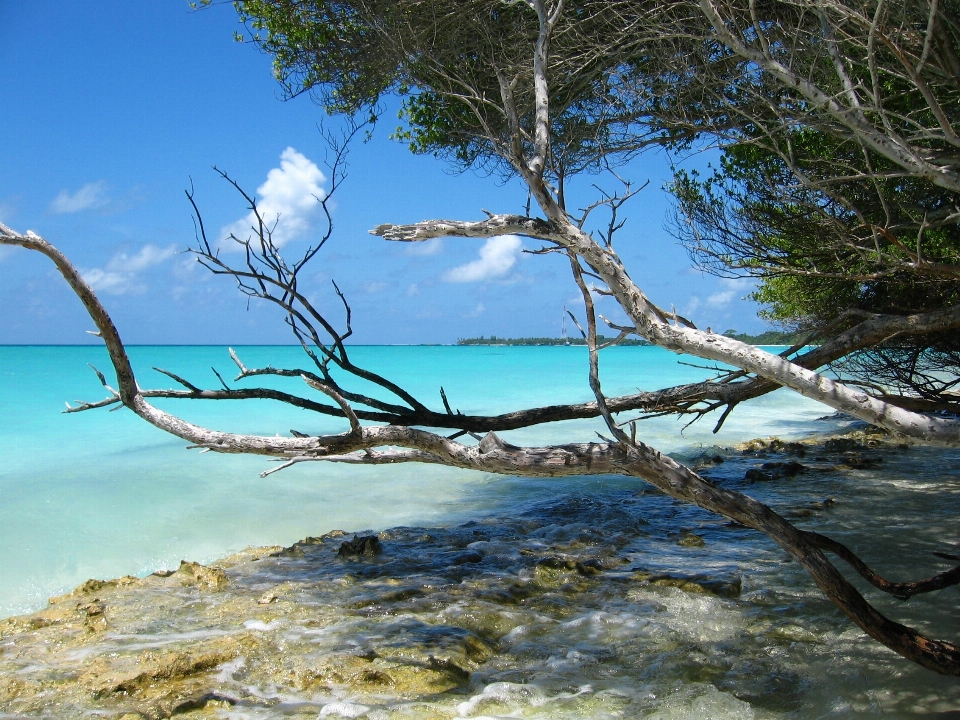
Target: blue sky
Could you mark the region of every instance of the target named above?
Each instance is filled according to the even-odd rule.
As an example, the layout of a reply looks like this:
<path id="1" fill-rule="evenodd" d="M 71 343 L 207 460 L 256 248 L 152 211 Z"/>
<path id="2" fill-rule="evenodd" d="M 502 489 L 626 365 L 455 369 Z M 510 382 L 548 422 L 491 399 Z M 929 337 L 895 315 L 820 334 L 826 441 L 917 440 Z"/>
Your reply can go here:
<path id="1" fill-rule="evenodd" d="M 212 277 L 182 252 L 193 240 L 193 223 L 184 191 L 192 180 L 207 227 L 216 235 L 242 225 L 247 212 L 242 199 L 211 168 L 222 168 L 282 219 L 280 231 L 291 253 L 315 238 L 322 225 L 311 195 L 328 187 L 324 143 L 317 127 L 324 115 L 306 96 L 283 103 L 266 56 L 232 38 L 239 25 L 230 4 L 192 13 L 186 0 L 74 2 L 0 0 L 0 220 L 20 231 L 33 230 L 61 248 L 95 286 L 128 343 L 287 343 L 292 338 L 272 308 L 247 304 L 227 279 Z M 577 308 L 577 293 L 563 258 L 522 254 L 536 244 L 511 237 L 488 241 L 445 239 L 415 246 L 387 243 L 366 233 L 377 224 L 437 218 L 480 219 L 483 211 L 520 212 L 526 196 L 521 187 L 473 172 L 453 174 L 441 160 L 415 156 L 387 137 L 394 124 L 387 119 L 368 143 L 356 143 L 350 153 L 349 176 L 334 198 L 334 235 L 305 278 L 320 306 L 335 309 L 331 278 L 344 290 L 354 310 L 355 343 L 451 343 L 459 337 L 559 335 L 563 305 Z M 636 160 L 625 172 L 634 182 L 651 184 L 624 208 L 629 219 L 616 246 L 633 277 L 655 301 L 716 329 L 763 330 L 745 282 L 717 280 L 692 269 L 686 254 L 664 228 L 670 204 L 662 190 L 670 165 L 662 154 Z M 90 321 L 48 261 L 25 251 L 0 248 L 0 344 L 89 342 Z M 577 206 L 595 200 L 591 177 L 574 189 Z M 617 317 L 605 299 L 600 310 Z"/>

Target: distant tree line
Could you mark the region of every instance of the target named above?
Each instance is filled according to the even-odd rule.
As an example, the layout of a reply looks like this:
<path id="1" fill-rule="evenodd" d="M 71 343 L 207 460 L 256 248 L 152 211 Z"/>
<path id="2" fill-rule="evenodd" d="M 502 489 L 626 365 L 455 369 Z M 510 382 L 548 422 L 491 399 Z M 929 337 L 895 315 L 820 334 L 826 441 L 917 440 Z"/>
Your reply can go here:
<path id="1" fill-rule="evenodd" d="M 488 337 L 481 336 L 477 338 L 462 338 L 457 340 L 456 344 L 465 346 L 478 345 L 540 346 L 587 346 L 587 341 L 582 337 L 566 338 L 536 337 L 524 338 L 502 338 L 495 335 Z M 627 338 L 617 343 L 622 346 L 644 346 L 651 344 L 646 340 L 634 338 Z M 603 344 L 612 342 L 616 339 L 599 334 L 597 338 L 598 343 Z"/>

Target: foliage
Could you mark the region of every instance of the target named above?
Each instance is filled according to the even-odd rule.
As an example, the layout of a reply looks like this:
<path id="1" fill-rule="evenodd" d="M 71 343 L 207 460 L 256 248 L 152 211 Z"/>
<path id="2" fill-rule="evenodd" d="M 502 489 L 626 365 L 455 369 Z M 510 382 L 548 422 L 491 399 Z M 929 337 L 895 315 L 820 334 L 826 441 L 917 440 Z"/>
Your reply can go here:
<path id="1" fill-rule="evenodd" d="M 309 91 L 328 112 L 344 114 L 374 109 L 385 94 L 395 93 L 403 97 L 402 124 L 395 134 L 416 153 L 430 153 L 452 161 L 461 168 L 479 166 L 511 173 L 508 160 L 517 139 L 511 124 L 519 125 L 521 152 L 529 150 L 534 135 L 535 87 L 529 52 L 538 37 L 538 18 L 524 2 L 422 0 L 325 2 L 321 0 L 240 0 L 236 5 L 249 30 L 247 38 L 273 57 L 275 73 L 289 96 Z M 624 161 L 646 145 L 686 136 L 686 129 L 675 136 L 667 126 L 654 126 L 650 120 L 677 80 L 666 76 L 641 91 L 630 79 L 648 60 L 644 48 L 647 4 L 586 0 L 569 4 L 549 42 L 551 156 L 548 174 L 558 183 L 567 175 Z M 516 106 L 516 119 L 506 110 L 507 100 Z"/>

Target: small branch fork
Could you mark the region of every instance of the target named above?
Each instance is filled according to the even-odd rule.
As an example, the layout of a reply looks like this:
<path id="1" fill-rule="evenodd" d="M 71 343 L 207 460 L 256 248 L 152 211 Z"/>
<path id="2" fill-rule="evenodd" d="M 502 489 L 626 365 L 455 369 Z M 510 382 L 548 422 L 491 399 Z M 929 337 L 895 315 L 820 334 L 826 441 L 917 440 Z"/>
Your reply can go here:
<path id="1" fill-rule="evenodd" d="M 770 508 L 745 495 L 717 487 L 681 464 L 621 432 L 616 443 L 594 443 L 525 448 L 509 445 L 490 431 L 477 445 L 468 446 L 424 430 L 400 426 L 363 427 L 344 396 L 320 381 L 318 389 L 333 399 L 350 421 L 350 431 L 339 435 L 288 438 L 241 435 L 210 430 L 186 422 L 149 404 L 138 386 L 125 349 L 113 323 L 92 290 L 59 250 L 35 235 L 21 235 L 0 224 L 0 244 L 14 245 L 40 252 L 52 260 L 87 309 L 105 343 L 118 378 L 120 401 L 144 420 L 203 449 L 219 452 L 260 454 L 282 458 L 284 467 L 303 462 L 321 461 L 372 464 L 417 461 L 512 475 L 552 477 L 591 474 L 622 474 L 643 479 L 669 495 L 694 504 L 767 534 L 806 569 L 823 592 L 868 634 L 903 655 L 937 672 L 960 675 L 960 648 L 948 642 L 926 638 L 913 629 L 891 621 L 876 610 L 823 555 L 820 547 L 839 554 L 881 589 L 900 596 L 930 591 L 960 582 L 960 568 L 917 583 L 889 583 L 868 568 L 840 544 L 799 530 Z M 593 344 L 596 348 L 595 326 L 592 322 Z"/>

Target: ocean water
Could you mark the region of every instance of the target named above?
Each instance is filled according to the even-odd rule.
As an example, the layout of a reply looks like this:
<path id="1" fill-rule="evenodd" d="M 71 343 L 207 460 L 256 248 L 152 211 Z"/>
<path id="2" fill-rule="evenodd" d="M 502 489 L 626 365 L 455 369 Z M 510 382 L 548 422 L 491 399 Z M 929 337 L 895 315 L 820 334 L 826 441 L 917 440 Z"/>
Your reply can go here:
<path id="1" fill-rule="evenodd" d="M 258 474 L 272 465 L 270 459 L 185 451 L 185 443 L 146 424 L 127 410 L 62 414 L 65 402 L 100 399 L 106 395 L 89 364 L 110 375 L 111 367 L 102 346 L 2 346 L 0 356 L 0 617 L 42 608 L 47 598 L 91 577 L 141 575 L 178 564 L 182 558 L 205 562 L 250 545 L 286 544 L 335 529 L 380 529 L 402 524 L 448 523 L 507 508 L 524 498 L 521 483 L 506 494 L 498 476 L 418 465 L 365 468 L 307 463 L 261 479 Z M 495 413 L 526 407 L 590 399 L 585 347 L 358 346 L 351 350 L 353 361 L 392 378 L 428 405 L 441 409 L 440 387 L 444 388 L 453 407 L 467 413 Z M 796 437 L 830 428 L 815 420 L 829 410 L 788 393 L 776 393 L 737 409 L 717 436 L 710 418 L 683 431 L 684 420 L 663 417 L 641 423 L 640 438 L 665 452 L 692 454 L 702 446 L 725 445 L 758 436 Z M 162 401 L 157 404 L 207 427 L 263 434 L 287 434 L 290 428 L 313 434 L 343 431 L 345 422 L 266 401 Z M 709 372 L 682 363 L 704 364 L 651 346 L 606 349 L 601 356 L 602 387 L 612 396 L 709 377 Z M 129 348 L 141 387 L 174 388 L 174 382 L 151 368 L 162 367 L 203 387 L 219 387 L 212 366 L 230 383 L 237 370 L 224 347 L 162 346 Z M 510 441 L 526 444 L 595 440 L 601 422 L 575 421 L 503 434 Z M 235 347 L 246 367 L 310 367 L 298 347 Z M 235 384 L 240 387 L 259 383 L 317 396 L 299 380 L 255 378 Z M 575 488 L 589 480 L 556 481 Z"/>
<path id="2" fill-rule="evenodd" d="M 48 598 L 87 580 L 177 568 L 182 558 L 205 563 L 252 545 L 283 545 L 338 529 L 356 531 L 406 527 L 384 535 L 388 558 L 369 570 L 371 586 L 356 582 L 356 570 L 337 562 L 335 547 L 309 564 L 304 596 L 343 608 L 362 607 L 384 578 L 434 589 L 390 610 L 335 613 L 321 636 L 331 652 L 411 627 L 472 625 L 481 609 L 505 627 L 495 656 L 476 672 L 465 695 L 425 699 L 416 706 L 350 689 L 327 695 L 290 693 L 278 706 L 269 677 L 262 686 L 237 667 L 220 673 L 224 689 L 263 698 L 264 707 L 235 708 L 222 717 L 278 717 L 298 706 L 336 717 L 376 704 L 368 717 L 697 718 L 958 717 L 960 685 L 909 663 L 868 639 L 819 593 L 807 575 L 766 538 L 646 490 L 643 482 L 619 477 L 528 479 L 413 465 L 368 468 L 310 463 L 260 479 L 270 459 L 197 453 L 124 410 L 61 414 L 64 401 L 100 399 L 105 394 L 87 363 L 109 370 L 103 348 L 86 347 L 0 347 L 0 617 L 40 609 Z M 947 569 L 932 551 L 957 552 L 960 504 L 960 452 L 917 448 L 890 456 L 871 470 L 833 470 L 828 459 L 789 482 L 748 484 L 743 474 L 764 459 L 740 455 L 709 471 L 715 480 L 755 495 L 805 526 L 841 539 L 892 580 L 914 579 Z M 530 406 L 589 399 L 584 347 L 372 347 L 352 348 L 355 362 L 387 375 L 439 410 L 441 385 L 455 410 L 492 413 Z M 737 409 L 717 436 L 710 419 L 683 430 L 684 420 L 661 418 L 640 423 L 640 438 L 685 460 L 755 437 L 800 438 L 845 427 L 828 409 L 781 390 Z M 268 402 L 167 401 L 162 405 L 192 421 L 220 429 L 258 433 L 339 432 L 346 423 Z M 601 355 L 603 387 L 611 396 L 709 377 L 703 362 L 654 348 L 611 348 Z M 161 366 L 202 386 L 217 387 L 214 366 L 229 383 L 236 371 L 224 347 L 132 347 L 130 352 L 141 387 L 171 387 L 172 381 L 150 369 Z M 881 610 L 934 636 L 956 642 L 960 594 L 955 587 L 905 603 L 868 593 Z M 568 553 L 610 552 L 625 564 L 590 585 L 540 578 L 534 561 L 558 549 Z M 635 569 L 668 575 L 743 579 L 740 598 L 693 594 L 673 586 L 630 585 Z M 460 591 L 460 566 L 443 566 L 445 553 L 415 544 L 427 536 L 440 548 L 461 546 L 464 533 L 481 539 L 471 547 L 484 557 L 469 582 L 488 589 L 472 600 Z M 577 421 L 503 434 L 521 444 L 592 440 L 602 428 L 598 421 Z M 280 615 L 248 626 L 314 652 L 317 630 Z M 298 347 L 237 347 L 246 366 L 307 366 Z M 545 604 L 490 605 L 500 586 L 540 586 Z M 282 558 L 243 570 L 253 587 L 292 562 Z M 172 623 L 202 623 L 189 633 L 211 632 L 192 608 Z M 686 530 L 705 538 L 703 548 L 677 545 Z M 298 380 L 280 380 L 269 384 L 311 394 Z M 119 650 L 130 638 L 107 636 Z"/>

